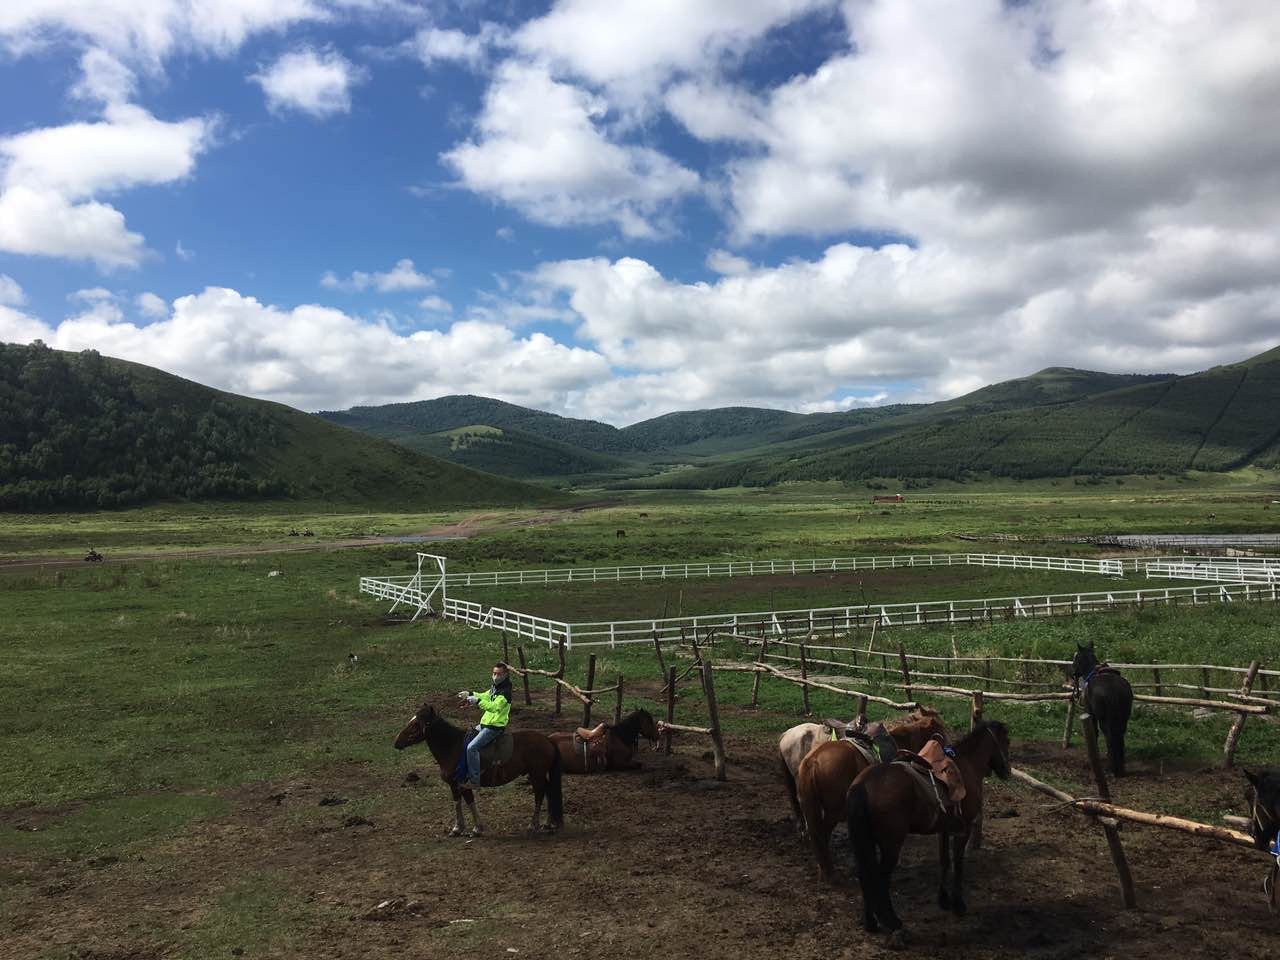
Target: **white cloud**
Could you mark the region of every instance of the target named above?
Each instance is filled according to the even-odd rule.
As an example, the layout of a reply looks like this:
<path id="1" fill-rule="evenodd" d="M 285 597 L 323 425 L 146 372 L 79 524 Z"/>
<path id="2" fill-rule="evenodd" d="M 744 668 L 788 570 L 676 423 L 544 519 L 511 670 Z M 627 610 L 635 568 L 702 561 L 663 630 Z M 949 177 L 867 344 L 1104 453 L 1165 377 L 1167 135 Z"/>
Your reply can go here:
<path id="1" fill-rule="evenodd" d="M 305 48 L 283 55 L 271 65 L 250 77 L 263 88 L 268 107 L 274 112 L 298 111 L 319 119 L 351 110 L 351 88 L 364 80 L 367 75 L 363 69 L 354 65 L 336 51 Z"/>
<path id="2" fill-rule="evenodd" d="M 459 63 L 475 68 L 483 66 L 492 50 L 506 42 L 507 34 L 505 29 L 493 23 L 484 23 L 477 33 L 469 34 L 459 30 L 431 27 L 420 29 L 406 45 L 406 49 L 429 67 L 441 62 Z"/>
<path id="3" fill-rule="evenodd" d="M 0 340 L 28 341 L 38 338 L 61 350 L 97 349 L 104 354 L 151 365 L 229 391 L 281 401 L 304 409 L 343 408 L 356 404 L 427 398 L 455 393 L 482 393 L 514 402 L 552 407 L 563 406 L 569 393 L 609 377 L 608 364 L 593 351 L 562 345 L 538 332 L 520 338 L 502 325 L 471 321 L 456 321 L 446 329 L 398 333 L 383 323 L 365 321 L 331 308 L 307 305 L 284 310 L 225 288 L 211 288 L 174 300 L 171 317 L 140 326 L 126 321 L 117 306 L 103 301 L 51 328 L 6 308 L 0 308 Z"/>
<path id="4" fill-rule="evenodd" d="M 721 249 L 714 249 L 706 256 L 706 266 L 714 272 L 724 275 L 739 275 L 749 272 L 752 264 L 746 259 Z"/>
<path id="5" fill-rule="evenodd" d="M 885 390 L 871 395 L 863 396 L 846 395 L 837 399 L 804 403 L 799 406 L 798 411 L 804 413 L 821 413 L 844 412 L 861 407 L 872 407 L 881 405 L 889 399 L 889 395 Z"/>
<path id="6" fill-rule="evenodd" d="M 513 228 L 509 226 L 502 226 L 495 231 L 495 235 L 500 239 L 507 242 L 513 241 L 515 237 L 515 232 Z"/>
<path id="7" fill-rule="evenodd" d="M 168 304 L 163 298 L 152 292 L 143 292 L 136 297 L 135 303 L 139 311 L 148 318 L 155 319 L 167 317 L 169 312 Z"/>
<path id="8" fill-rule="evenodd" d="M 192 172 L 196 159 L 210 144 L 215 122 L 205 117 L 165 123 L 135 105 L 115 103 L 105 106 L 103 120 L 40 128 L 0 139 L 3 173 L 0 177 L 0 251 L 93 260 L 103 268 L 138 265 L 144 253 L 144 239 L 126 228 L 122 213 L 94 198 L 143 185 L 169 184 L 184 179 Z"/>
<path id="9" fill-rule="evenodd" d="M 453 312 L 453 307 L 451 303 L 438 295 L 434 295 L 423 298 L 417 305 L 430 312 L 447 314 Z"/>
<path id="10" fill-rule="evenodd" d="M 15 307 L 24 305 L 26 301 L 26 296 L 20 284 L 8 274 L 0 274 L 0 306 L 8 306 Z"/>
<path id="11" fill-rule="evenodd" d="M 185 262 L 191 261 L 195 256 L 194 252 L 185 248 L 180 240 L 175 243 L 175 253 L 178 258 Z"/>
<path id="12" fill-rule="evenodd" d="M 103 287 L 99 287 L 79 289 L 67 295 L 68 300 L 74 302 L 94 303 L 106 301 L 111 302 L 117 299 L 113 292 Z"/>
<path id="13" fill-rule="evenodd" d="M 327 271 L 321 278 L 321 285 L 329 289 L 341 290 L 347 292 L 355 292 L 371 289 L 384 293 L 389 293 L 428 289 L 434 286 L 436 281 L 431 277 L 419 272 L 410 258 L 400 259 L 390 270 L 384 272 L 368 273 L 361 271 L 355 271 L 345 280 L 340 278 L 332 271 Z"/>
<path id="14" fill-rule="evenodd" d="M 576 86 L 554 80 L 545 66 L 509 61 L 499 67 L 477 123 L 477 136 L 456 146 L 441 157 L 458 173 L 467 188 L 511 205 L 535 221 L 553 226 L 614 224 L 628 237 L 651 237 L 660 232 L 660 219 L 674 200 L 699 189 L 698 175 L 648 147 L 616 143 L 601 129 L 609 106 L 605 101 Z"/>
<path id="15" fill-rule="evenodd" d="M 107 104 L 124 103 L 130 100 L 136 89 L 136 77 L 133 71 L 122 63 L 112 54 L 96 47 L 85 52 L 80 61 L 82 77 L 72 91 L 73 95 L 84 100 L 97 101 Z"/>

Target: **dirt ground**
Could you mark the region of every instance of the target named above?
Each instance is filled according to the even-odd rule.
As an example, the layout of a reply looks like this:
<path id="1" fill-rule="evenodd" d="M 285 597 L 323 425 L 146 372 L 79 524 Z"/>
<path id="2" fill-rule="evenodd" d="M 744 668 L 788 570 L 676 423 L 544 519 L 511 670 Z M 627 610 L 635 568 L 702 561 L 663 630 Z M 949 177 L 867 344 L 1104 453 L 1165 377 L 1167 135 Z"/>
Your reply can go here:
<path id="1" fill-rule="evenodd" d="M 837 831 L 835 856 L 844 876 L 838 887 L 820 883 L 808 849 L 795 835 L 769 743 L 729 737 L 729 782 L 716 784 L 704 745 L 686 739 L 670 758 L 645 751 L 642 772 L 565 778 L 566 829 L 555 836 L 526 834 L 532 796 L 522 783 L 483 793 L 480 802 L 488 833 L 477 839 L 449 839 L 453 808 L 423 746 L 410 749 L 394 773 L 347 761 L 306 780 L 254 784 L 228 794 L 235 812 L 189 829 L 146 856 L 92 863 L 14 863 L 5 868 L 39 890 L 38 910 L 7 917 L 16 934 L 0 945 L 4 957 L 31 957 L 60 950 L 79 958 L 183 957 L 182 931 L 198 925 L 216 901 L 251 873 L 277 878 L 284 911 L 304 918 L 288 937 L 215 955 L 331 958 L 540 957 L 861 958 L 889 953 L 884 940 L 862 932 L 860 896 L 849 882 L 849 853 L 843 829 Z M 911 953 L 955 957 L 1272 958 L 1280 942 L 1280 915 L 1269 914 L 1259 888 L 1267 863 L 1260 855 L 1163 831 L 1126 826 L 1122 834 L 1138 886 L 1139 910 L 1123 911 L 1102 834 L 1078 814 L 1052 809 L 1047 798 L 991 780 L 983 849 L 969 855 L 967 884 L 970 915 L 958 919 L 936 908 L 936 841 L 913 838 L 893 883 L 897 905 L 909 928 Z M 1117 801 L 1148 809 L 1174 796 L 1241 813 L 1242 777 L 1213 770 L 1157 771 L 1137 766 L 1117 788 Z M 1046 778 L 1078 779 L 1085 764 L 1081 751 L 1014 742 L 1013 763 Z M 522 728 L 567 729 L 537 707 L 521 710 Z"/>

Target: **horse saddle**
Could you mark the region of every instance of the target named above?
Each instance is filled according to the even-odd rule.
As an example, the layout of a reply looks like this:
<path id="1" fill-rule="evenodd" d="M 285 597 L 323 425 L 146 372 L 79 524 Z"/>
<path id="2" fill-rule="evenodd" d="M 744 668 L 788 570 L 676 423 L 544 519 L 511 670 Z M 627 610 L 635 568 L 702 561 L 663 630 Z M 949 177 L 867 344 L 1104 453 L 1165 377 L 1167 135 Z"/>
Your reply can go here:
<path id="1" fill-rule="evenodd" d="M 898 761 L 914 776 L 918 784 L 923 788 L 931 803 L 936 803 L 944 817 L 958 815 L 966 790 L 961 772 L 941 738 L 934 735 L 916 755 L 903 750 Z"/>
<path id="2" fill-rule="evenodd" d="M 843 739 L 860 752 L 871 765 L 892 761 L 898 752 L 898 744 L 881 723 L 873 723 L 864 730 L 859 728 L 856 723 L 848 723 L 833 719 L 826 719 L 823 724 L 833 730 L 836 739 Z"/>
<path id="3" fill-rule="evenodd" d="M 1100 676 L 1108 674 L 1113 674 L 1117 675 L 1121 672 L 1107 663 L 1098 663 L 1094 667 L 1084 679 L 1080 687 L 1080 694 L 1083 699 L 1087 691 L 1089 684 Z"/>
<path id="4" fill-rule="evenodd" d="M 480 750 L 480 758 L 482 771 L 505 762 L 511 758 L 514 750 L 514 739 L 507 728 L 502 728 L 501 733 L 489 744 Z"/>
<path id="5" fill-rule="evenodd" d="M 601 723 L 592 728 L 578 727 L 574 735 L 574 748 L 582 757 L 585 771 L 589 773 L 605 771 L 608 766 L 609 741 L 607 724 Z"/>

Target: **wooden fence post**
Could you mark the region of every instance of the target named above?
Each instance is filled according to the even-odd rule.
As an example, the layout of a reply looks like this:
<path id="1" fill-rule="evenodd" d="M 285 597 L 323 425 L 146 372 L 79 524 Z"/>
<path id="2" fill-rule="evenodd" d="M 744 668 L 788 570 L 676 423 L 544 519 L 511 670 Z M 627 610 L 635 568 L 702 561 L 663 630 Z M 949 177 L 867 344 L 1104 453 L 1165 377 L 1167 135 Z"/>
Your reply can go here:
<path id="1" fill-rule="evenodd" d="M 725 756 L 717 704 L 714 687 L 713 672 L 709 661 L 703 661 L 702 666 L 703 683 L 706 693 L 707 706 L 710 720 L 711 733 L 715 770 L 715 776 L 718 781 L 726 781 Z"/>
<path id="2" fill-rule="evenodd" d="M 692 643 L 695 659 L 695 663 L 700 667 L 704 663 L 701 651 L 699 646 L 695 628 L 694 634 L 692 638 Z M 702 676 L 699 672 L 699 678 L 701 684 Z M 684 630 L 682 627 L 682 640 L 684 636 Z"/>
<path id="3" fill-rule="evenodd" d="M 525 655 L 522 646 L 518 646 L 517 651 L 520 667 L 523 673 L 523 679 L 524 697 L 526 705 L 532 705 L 530 693 L 529 680 Z"/>
<path id="4" fill-rule="evenodd" d="M 586 728 L 590 727 L 592 708 L 595 699 L 593 691 L 594 687 L 596 667 L 596 654 L 590 654 L 588 662 L 588 669 L 586 683 L 586 702 L 583 706 L 583 715 L 582 726 Z"/>
<path id="5" fill-rule="evenodd" d="M 910 673 L 907 659 L 903 645 L 899 642 L 898 650 L 901 671 L 903 678 L 905 698 L 908 702 L 914 700 L 911 684 Z"/>
<path id="6" fill-rule="evenodd" d="M 1073 727 L 1075 722 L 1075 696 L 1066 702 L 1066 722 L 1062 728 L 1062 749 L 1067 750 L 1071 744 L 1071 727 Z"/>
<path id="7" fill-rule="evenodd" d="M 1201 694 L 1203 699 L 1209 699 L 1209 693 L 1208 688 L 1210 684 L 1210 677 L 1208 667 L 1201 667 L 1201 675 L 1202 683 Z"/>
<path id="8" fill-rule="evenodd" d="M 560 680 L 564 679 L 566 667 L 565 658 L 565 648 L 564 637 L 558 638 L 558 653 L 559 663 L 556 678 Z M 555 683 L 555 701 L 554 714 L 557 718 L 561 715 L 562 703 L 562 688 L 559 683 Z"/>
<path id="9" fill-rule="evenodd" d="M 753 708 L 758 706 L 758 696 L 761 680 L 762 671 L 757 670 L 753 678 L 751 705 Z M 764 664 L 767 652 L 768 642 L 768 638 L 763 636 L 763 631 L 760 652 L 756 660 L 757 664 Z"/>
<path id="10" fill-rule="evenodd" d="M 806 717 L 811 715 L 811 711 L 809 699 L 809 688 L 807 684 L 808 674 L 806 646 L 803 642 L 800 645 L 800 660 L 801 680 L 807 682 L 801 683 L 803 712 Z"/>
<path id="11" fill-rule="evenodd" d="M 1102 824 L 1112 859 L 1120 882 L 1123 902 L 1126 908 L 1133 909 L 1137 905 L 1131 874 L 1116 825 Z M 1100 798 L 1105 802 L 1109 803 L 1111 799 L 1109 788 L 1101 762 L 1098 748 L 1096 720 L 1087 714 L 1082 719 L 1089 761 L 1097 784 Z"/>
<path id="12" fill-rule="evenodd" d="M 1155 688 L 1155 696 L 1163 696 L 1162 674 L 1159 667 L 1153 666 L 1152 671 Z"/>
<path id="13" fill-rule="evenodd" d="M 1232 724 L 1227 736 L 1224 746 L 1224 756 L 1223 765 L 1224 769 L 1230 769 L 1234 763 L 1234 756 L 1243 727 L 1247 717 L 1247 713 L 1239 712 Z M 1250 664 L 1240 691 L 1242 697 L 1247 697 L 1251 691 L 1261 665 L 1259 661 L 1255 659 Z"/>
<path id="14" fill-rule="evenodd" d="M 657 630 L 655 629 L 653 633 L 653 642 L 660 670 L 660 678 L 665 679 L 667 670 Z"/>
<path id="15" fill-rule="evenodd" d="M 674 722 L 676 691 L 676 677 L 677 667 L 671 666 L 668 673 L 666 693 L 667 697 L 666 722 L 669 724 Z M 663 741 L 663 749 L 665 754 L 669 756 L 672 751 L 672 733 L 668 730 L 664 730 Z"/>
<path id="16" fill-rule="evenodd" d="M 623 689 L 624 680 L 623 676 L 620 672 L 617 676 L 617 686 L 614 716 L 614 724 L 617 725 L 621 723 L 623 706 L 623 698 L 624 694 Z"/>
<path id="17" fill-rule="evenodd" d="M 507 634 L 505 630 L 503 630 L 501 636 L 502 636 L 503 654 L 503 663 L 509 666 L 510 664 L 510 659 Z"/>
<path id="18" fill-rule="evenodd" d="M 854 722 L 857 730 L 864 731 L 867 725 L 867 717 L 866 713 L 868 700 L 867 695 L 863 694 L 858 697 L 856 714 Z"/>
<path id="19" fill-rule="evenodd" d="M 972 731 L 982 722 L 984 709 L 984 692 L 981 690 L 973 690 L 972 695 L 971 721 L 970 730 Z"/>

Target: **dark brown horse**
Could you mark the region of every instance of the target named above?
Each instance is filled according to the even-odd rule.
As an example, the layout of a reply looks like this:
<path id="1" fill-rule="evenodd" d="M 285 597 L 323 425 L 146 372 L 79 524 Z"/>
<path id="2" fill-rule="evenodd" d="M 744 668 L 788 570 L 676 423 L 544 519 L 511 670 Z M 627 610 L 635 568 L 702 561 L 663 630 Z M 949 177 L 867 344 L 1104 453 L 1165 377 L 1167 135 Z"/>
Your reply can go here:
<path id="1" fill-rule="evenodd" d="M 508 734 L 513 740 L 511 757 L 482 771 L 482 786 L 501 786 L 525 774 L 534 792 L 535 801 L 531 829 L 536 832 L 541 826 L 541 809 L 545 796 L 548 806 L 548 831 L 563 826 L 562 769 L 560 752 L 546 735 L 530 731 L 516 731 Z M 449 785 L 455 803 L 456 824 L 449 835 L 460 836 L 465 830 L 463 807 L 464 799 L 474 820 L 473 835 L 481 835 L 482 829 L 472 789 L 455 781 L 454 776 L 464 750 L 464 733 L 447 722 L 428 704 L 424 704 L 401 730 L 394 743 L 397 750 L 425 741 L 440 771 L 441 778 Z"/>
<path id="2" fill-rule="evenodd" d="M 829 881 L 834 877 L 829 847 L 830 837 L 836 827 L 845 817 L 848 790 L 855 778 L 871 764 L 865 754 L 849 740 L 828 740 L 815 745 L 800 761 L 795 780 L 796 797 L 822 878 Z M 919 708 L 902 720 L 886 724 L 885 728 L 900 748 L 917 753 L 934 734 L 944 734 L 944 726 L 938 711 L 926 706 Z"/>
<path id="3" fill-rule="evenodd" d="M 1077 686 L 1085 709 L 1095 720 L 1106 741 L 1109 764 L 1113 775 L 1119 777 L 1125 776 L 1125 736 L 1133 705 L 1133 692 L 1130 684 L 1118 671 L 1098 661 L 1093 642 L 1086 645 L 1078 644 L 1070 672 Z"/>
<path id="4" fill-rule="evenodd" d="M 938 905 L 959 915 L 966 911 L 962 890 L 964 853 L 973 823 L 982 811 L 983 780 L 991 771 L 1004 780 L 1010 775 L 1008 730 L 1000 721 L 989 721 L 980 723 L 955 746 L 955 760 L 966 790 L 958 815 L 943 811 L 936 796 L 927 795 L 918 778 L 900 762 L 866 768 L 849 790 L 847 808 L 850 836 L 864 901 L 864 927 L 869 931 L 877 931 L 881 924 L 892 934 L 903 926 L 894 910 L 890 895 L 890 880 L 907 834 L 938 834 L 940 866 Z M 949 853 L 954 853 L 954 870 Z"/>
<path id="5" fill-rule="evenodd" d="M 652 745 L 658 738 L 657 727 L 653 717 L 647 710 L 637 709 L 616 725 L 603 725 L 608 748 L 606 770 L 623 770 L 640 768 L 640 763 L 633 758 L 639 749 L 638 738 L 643 735 Z M 594 771 L 589 770 L 581 746 L 575 743 L 575 733 L 554 733 L 549 738 L 559 749 L 563 772 L 570 774 L 586 774 Z"/>
<path id="6" fill-rule="evenodd" d="M 1244 774 L 1249 783 L 1245 797 L 1250 801 L 1250 833 L 1255 847 L 1273 854 L 1276 859 L 1264 881 L 1264 888 L 1270 907 L 1274 910 L 1280 897 L 1280 771 L 1262 771 L 1256 774 L 1245 769 Z"/>

